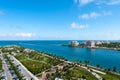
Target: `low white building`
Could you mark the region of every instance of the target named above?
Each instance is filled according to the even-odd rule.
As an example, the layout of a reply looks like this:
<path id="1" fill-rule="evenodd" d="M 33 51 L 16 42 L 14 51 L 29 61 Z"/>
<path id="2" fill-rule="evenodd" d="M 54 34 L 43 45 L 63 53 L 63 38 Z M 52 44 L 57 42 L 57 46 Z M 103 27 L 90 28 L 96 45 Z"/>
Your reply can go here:
<path id="1" fill-rule="evenodd" d="M 27 48 L 23 50 L 25 51 L 23 52 L 30 53 L 31 51 L 31 50 Z"/>
<path id="2" fill-rule="evenodd" d="M 68 44 L 71 46 L 75 46 L 75 47 L 79 45 L 79 42 L 77 41 L 72 41 Z"/>

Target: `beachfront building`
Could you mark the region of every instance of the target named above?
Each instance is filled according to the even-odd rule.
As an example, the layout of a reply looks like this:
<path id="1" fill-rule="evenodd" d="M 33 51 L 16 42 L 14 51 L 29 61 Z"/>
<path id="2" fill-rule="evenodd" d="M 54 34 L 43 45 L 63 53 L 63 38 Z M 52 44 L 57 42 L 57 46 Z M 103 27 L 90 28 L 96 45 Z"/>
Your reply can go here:
<path id="1" fill-rule="evenodd" d="M 77 41 L 72 41 L 68 44 L 71 46 L 74 46 L 75 47 L 79 45 L 79 42 Z"/>
<path id="2" fill-rule="evenodd" d="M 24 49 L 24 52 L 29 53 L 30 53 L 30 49 L 26 49 L 28 48 Z"/>
<path id="3" fill-rule="evenodd" d="M 86 42 L 86 47 L 91 48 L 95 47 L 95 42 L 92 40 L 90 40 Z"/>
<path id="4" fill-rule="evenodd" d="M 36 51 L 31 49 L 26 48 L 25 47 L 24 52 L 29 53 Z"/>

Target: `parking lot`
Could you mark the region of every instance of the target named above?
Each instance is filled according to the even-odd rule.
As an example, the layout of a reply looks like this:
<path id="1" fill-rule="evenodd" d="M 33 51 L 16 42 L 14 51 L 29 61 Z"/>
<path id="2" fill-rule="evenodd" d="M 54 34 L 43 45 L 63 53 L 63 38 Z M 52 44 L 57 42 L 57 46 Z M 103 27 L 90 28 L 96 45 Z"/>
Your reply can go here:
<path id="1" fill-rule="evenodd" d="M 1 55 L 0 55 L 2 60 L 2 64 L 3 68 L 2 73 L 2 80 L 14 80 L 12 79 L 13 77 L 10 72 L 9 67 L 9 66 L 6 62 L 3 56 Z"/>

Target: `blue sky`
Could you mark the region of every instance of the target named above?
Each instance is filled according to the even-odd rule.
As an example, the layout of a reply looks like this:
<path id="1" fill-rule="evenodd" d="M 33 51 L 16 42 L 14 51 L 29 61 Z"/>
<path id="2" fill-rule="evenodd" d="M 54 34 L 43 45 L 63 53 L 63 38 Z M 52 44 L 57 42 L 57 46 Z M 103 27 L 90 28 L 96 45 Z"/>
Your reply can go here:
<path id="1" fill-rule="evenodd" d="M 0 40 L 120 40 L 120 10 L 120 0 L 0 0 Z"/>

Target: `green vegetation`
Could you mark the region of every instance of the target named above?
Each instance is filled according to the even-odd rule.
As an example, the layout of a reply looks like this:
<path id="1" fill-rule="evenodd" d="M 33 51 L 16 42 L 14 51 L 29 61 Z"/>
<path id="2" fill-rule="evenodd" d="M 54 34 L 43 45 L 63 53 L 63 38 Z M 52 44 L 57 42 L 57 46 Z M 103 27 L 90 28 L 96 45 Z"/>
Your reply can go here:
<path id="1" fill-rule="evenodd" d="M 54 79 L 56 77 L 62 78 L 66 80 L 76 80 L 80 79 L 93 80 L 97 80 L 97 78 L 95 77 L 87 71 L 81 68 L 74 65 L 68 65 L 64 67 L 63 70 L 59 70 L 57 69 L 55 74 L 53 74 L 50 76 L 47 75 L 47 78 L 50 80 Z"/>
<path id="2" fill-rule="evenodd" d="M 105 80 L 120 80 L 120 76 L 113 74 L 109 72 L 108 71 L 106 75 L 98 74 Z"/>
<path id="3" fill-rule="evenodd" d="M 22 80 L 22 76 L 21 75 L 15 66 L 7 55 L 6 53 L 4 56 L 10 64 L 11 65 L 11 69 L 13 69 L 14 70 L 16 74 L 19 79 L 20 80 Z"/>
<path id="4" fill-rule="evenodd" d="M 28 70 L 30 70 L 33 74 L 37 74 L 49 68 L 50 68 L 50 66 L 44 63 L 40 62 L 32 61 L 33 60 L 28 60 L 24 62 L 22 62 L 24 66 L 26 66 Z"/>
<path id="5" fill-rule="evenodd" d="M 49 57 L 48 56 L 44 56 L 44 55 L 37 52 L 32 52 L 28 54 L 27 54 L 30 59 L 37 60 L 47 63 L 47 64 L 55 66 L 56 65 L 62 63 L 62 61 L 60 61 L 57 57 L 53 56 Z M 52 57 L 52 58 L 51 59 L 51 57 Z"/>
<path id="6" fill-rule="evenodd" d="M 11 55 L 11 52 L 16 52 L 17 53 L 19 52 L 17 51 L 22 52 L 24 48 L 19 46 L 14 45 L 12 46 L 1 47 L 2 52 L 4 53 L 8 53 L 8 51 Z"/>
<path id="7" fill-rule="evenodd" d="M 69 72 L 69 74 L 71 77 L 74 76 L 78 78 L 82 78 L 88 80 L 97 80 L 94 76 L 87 71 L 83 69 L 76 67 L 74 69 Z"/>
<path id="8" fill-rule="evenodd" d="M 45 56 L 44 54 L 36 52 L 37 51 L 33 51 L 30 53 L 26 53 L 14 56 L 26 67 L 26 68 L 34 74 L 35 74 L 35 75 L 44 71 L 52 67 L 53 66 L 55 66 L 63 62 L 64 61 L 59 61 L 61 60 L 57 57 L 53 56 Z"/>
<path id="9" fill-rule="evenodd" d="M 15 56 L 26 68 L 34 74 L 37 74 L 45 70 L 50 68 L 51 66 L 46 63 L 36 60 L 35 60 L 28 58 L 26 54 L 21 54 L 23 55 L 17 55 Z"/>
<path id="10" fill-rule="evenodd" d="M 118 42 L 112 42 L 109 44 L 105 43 L 97 46 L 102 47 L 113 48 L 120 48 L 120 43 Z"/>

